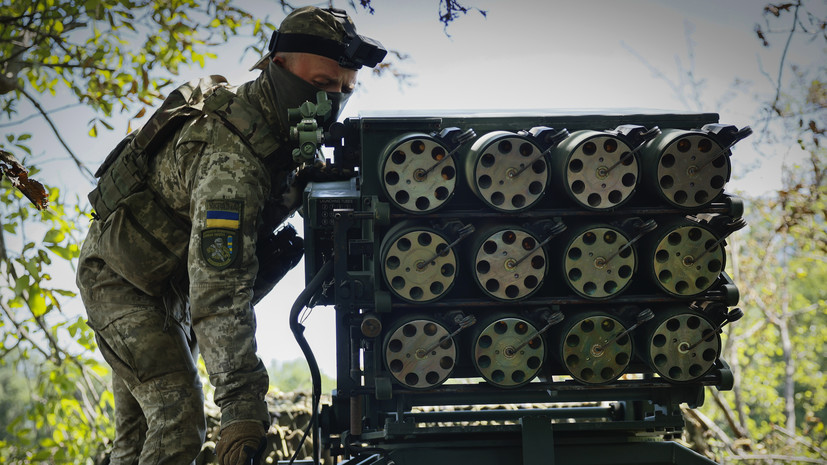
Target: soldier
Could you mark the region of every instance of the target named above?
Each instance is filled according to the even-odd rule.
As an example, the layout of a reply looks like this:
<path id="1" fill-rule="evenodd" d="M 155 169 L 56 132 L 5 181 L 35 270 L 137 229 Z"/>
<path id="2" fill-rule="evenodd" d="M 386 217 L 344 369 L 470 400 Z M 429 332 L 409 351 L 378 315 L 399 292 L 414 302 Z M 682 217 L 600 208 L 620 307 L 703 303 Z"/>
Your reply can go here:
<path id="1" fill-rule="evenodd" d="M 299 167 L 289 148 L 287 111 L 325 91 L 334 105 L 333 121 L 356 84 L 357 70 L 363 65 L 374 67 L 386 54 L 381 44 L 356 34 L 352 21 L 343 11 L 305 7 L 288 15 L 270 40 L 270 51 L 256 66 L 263 70 L 259 77 L 233 90 L 218 76 L 177 88 L 138 133 L 130 135 L 113 151 L 96 174 L 102 178 L 90 197 L 96 213 L 80 255 L 77 282 L 102 354 L 112 368 L 116 431 L 111 464 L 191 464 L 202 448 L 206 430 L 202 391 L 196 367 L 198 349 L 203 356 L 221 413 L 221 430 L 216 452 L 221 465 L 259 463 L 270 421 L 264 397 L 269 385 L 265 366 L 256 354 L 254 303 L 276 283 L 261 282 L 261 276 L 282 276 L 301 256 L 301 247 L 292 239 L 297 251 L 279 259 L 261 256 L 272 249 L 274 229 L 298 206 L 288 194 L 290 173 Z"/>

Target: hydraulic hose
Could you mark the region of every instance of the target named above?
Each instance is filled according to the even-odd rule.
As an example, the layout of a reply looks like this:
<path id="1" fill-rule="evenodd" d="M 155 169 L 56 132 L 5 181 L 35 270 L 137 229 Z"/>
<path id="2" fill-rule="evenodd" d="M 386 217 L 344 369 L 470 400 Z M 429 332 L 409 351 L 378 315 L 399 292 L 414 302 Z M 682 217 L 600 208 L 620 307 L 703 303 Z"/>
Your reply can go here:
<path id="1" fill-rule="evenodd" d="M 312 385 L 312 413 L 309 427 L 312 431 L 313 449 L 313 462 L 318 465 L 320 460 L 320 447 L 318 427 L 318 412 L 321 394 L 321 377 L 319 367 L 311 348 L 303 334 L 305 328 L 299 321 L 299 315 L 306 306 L 312 296 L 316 293 L 323 283 L 333 273 L 333 260 L 329 260 L 322 267 L 299 295 L 291 309 L 289 319 L 289 326 L 306 359 L 311 373 Z M 306 431 L 290 463 L 293 463 L 307 436 Z"/>

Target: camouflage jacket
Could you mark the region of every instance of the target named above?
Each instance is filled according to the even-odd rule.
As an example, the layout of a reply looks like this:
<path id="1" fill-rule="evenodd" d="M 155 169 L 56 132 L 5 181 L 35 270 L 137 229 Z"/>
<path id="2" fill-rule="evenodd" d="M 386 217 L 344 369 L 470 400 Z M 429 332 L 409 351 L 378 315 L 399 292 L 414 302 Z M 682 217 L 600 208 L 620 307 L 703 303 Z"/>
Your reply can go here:
<path id="1" fill-rule="evenodd" d="M 148 170 L 147 188 L 126 199 L 123 208 L 118 208 L 103 221 L 94 222 L 81 255 L 81 267 L 85 258 L 99 258 L 143 292 L 166 300 L 173 291 L 172 281 L 188 282 L 188 306 L 177 306 L 176 319 L 194 331 L 215 391 L 215 402 L 222 410 L 222 427 L 238 420 L 268 420 L 264 396 L 269 386 L 266 371 L 256 354 L 255 317 L 251 303 L 253 286 L 259 266 L 255 253 L 258 234 L 272 232 L 287 213 L 280 202 L 288 173 L 295 168 L 285 144 L 287 130 L 286 111 L 294 102 L 312 99 L 315 89 L 307 83 L 309 95 L 283 97 L 278 94 L 278 79 L 299 79 L 272 65 L 260 77 L 237 88 L 234 98 L 243 100 L 245 110 L 253 110 L 249 128 L 229 125 L 217 113 L 205 113 L 190 119 L 157 151 Z M 100 328 L 134 310 L 122 306 L 115 310 L 87 308 L 90 326 Z M 256 153 L 248 140 L 260 132 L 262 124 L 271 129 L 273 153 Z"/>

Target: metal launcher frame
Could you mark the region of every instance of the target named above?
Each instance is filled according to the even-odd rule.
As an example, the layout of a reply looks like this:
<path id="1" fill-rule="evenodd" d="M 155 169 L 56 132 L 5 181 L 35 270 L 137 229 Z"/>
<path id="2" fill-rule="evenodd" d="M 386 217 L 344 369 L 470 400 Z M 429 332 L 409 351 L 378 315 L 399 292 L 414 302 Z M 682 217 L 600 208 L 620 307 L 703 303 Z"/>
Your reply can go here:
<path id="1" fill-rule="evenodd" d="M 326 262 L 334 262 L 312 304 L 335 306 L 337 383 L 331 405 L 322 406 L 319 425 L 323 447 L 350 464 L 452 464 L 464 461 L 481 464 L 713 464 L 673 440 L 683 433 L 682 403 L 694 409 L 703 403 L 705 386 L 730 390 L 733 376 L 720 356 L 722 327 L 740 316 L 738 290 L 725 272 L 725 238 L 743 225 L 741 200 L 723 192 L 730 175 L 730 148 L 751 131 L 718 123 L 718 114 L 626 114 L 535 115 L 367 116 L 347 120 L 337 128 L 333 165 L 358 170 L 358 177 L 344 181 L 310 183 L 305 192 L 306 279 L 310 283 Z"/>

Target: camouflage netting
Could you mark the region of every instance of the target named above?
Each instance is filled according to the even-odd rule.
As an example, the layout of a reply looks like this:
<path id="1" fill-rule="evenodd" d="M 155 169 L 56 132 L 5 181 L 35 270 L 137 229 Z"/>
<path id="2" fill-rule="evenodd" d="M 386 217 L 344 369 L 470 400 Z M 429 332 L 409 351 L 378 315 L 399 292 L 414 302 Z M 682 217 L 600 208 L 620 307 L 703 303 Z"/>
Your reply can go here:
<path id="1" fill-rule="evenodd" d="M 311 401 L 309 392 L 296 392 L 284 393 L 276 391 L 270 391 L 266 398 L 271 418 L 271 426 L 267 434 L 267 443 L 265 463 L 274 464 L 281 460 L 289 460 L 295 452 L 308 425 L 311 415 Z M 196 461 L 196 465 L 213 465 L 218 463 L 214 453 L 215 444 L 218 438 L 220 422 L 219 409 L 207 398 L 205 409 L 207 420 L 207 430 L 206 441 Z M 310 459 L 312 455 L 312 438 L 310 434 L 305 441 L 296 460 Z M 109 461 L 108 453 L 102 454 L 94 458 L 95 465 L 108 465 Z M 322 396 L 322 403 L 330 403 L 329 396 Z"/>

